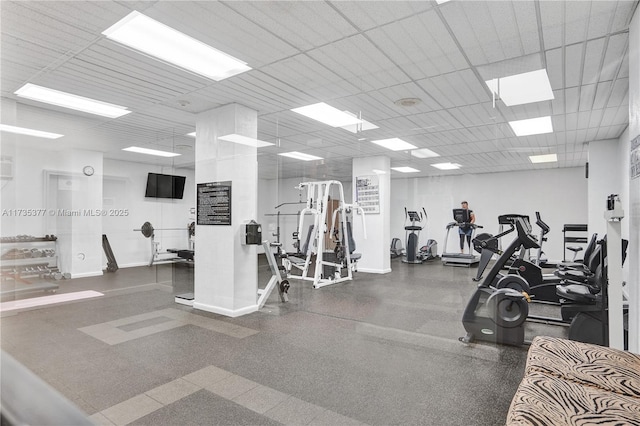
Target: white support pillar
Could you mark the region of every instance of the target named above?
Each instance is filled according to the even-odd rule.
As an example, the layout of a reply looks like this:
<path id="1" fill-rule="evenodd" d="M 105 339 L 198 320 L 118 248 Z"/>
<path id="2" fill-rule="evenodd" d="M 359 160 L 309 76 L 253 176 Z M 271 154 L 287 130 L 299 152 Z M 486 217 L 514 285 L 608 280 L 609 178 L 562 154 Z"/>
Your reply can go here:
<path id="1" fill-rule="evenodd" d="M 608 298 L 609 346 L 616 349 L 624 350 L 623 327 L 623 301 L 622 278 L 622 266 L 621 221 L 624 216 L 624 212 L 620 205 L 619 200 L 616 196 L 608 200 L 608 209 L 604 216 L 607 222 L 607 244 L 608 270 L 607 275 L 608 281 L 607 294 Z"/>
<path id="2" fill-rule="evenodd" d="M 255 139 L 257 135 L 257 112 L 235 103 L 198 114 L 196 125 L 196 161 L 195 174 L 196 184 L 221 183 L 231 187 L 230 208 L 230 224 L 203 224 L 214 222 L 199 210 L 196 225 L 196 246 L 194 281 L 194 308 L 233 317 L 243 315 L 258 310 L 257 245 L 242 245 L 243 228 L 246 222 L 257 219 L 257 147 L 219 140 L 220 136 L 235 134 Z M 196 206 L 205 199 L 196 187 Z"/>
<path id="3" fill-rule="evenodd" d="M 354 158 L 352 176 L 353 200 L 366 210 L 377 210 L 377 212 L 365 213 L 367 239 L 365 241 L 362 228 L 358 226 L 353 226 L 353 232 L 356 243 L 356 252 L 363 254 L 358 263 L 358 271 L 372 273 L 391 273 L 390 258 L 390 246 L 391 242 L 390 225 L 390 158 L 382 156 L 376 157 Z M 372 189 L 363 189 L 363 185 L 358 185 L 358 179 L 369 180 Z M 378 203 L 378 210 L 374 205 L 365 203 L 376 203 L 376 199 Z"/>
<path id="4" fill-rule="evenodd" d="M 640 176 L 631 174 L 629 185 L 629 243 L 627 264 L 629 269 L 629 280 L 628 284 L 629 294 L 629 350 L 636 353 L 640 353 L 640 262 L 637 261 L 640 257 Z M 635 12 L 629 27 L 629 136 L 631 141 L 640 136 L 640 8 L 636 8 Z M 629 159 L 640 154 L 640 147 L 631 147 L 632 152 L 629 153 Z"/>

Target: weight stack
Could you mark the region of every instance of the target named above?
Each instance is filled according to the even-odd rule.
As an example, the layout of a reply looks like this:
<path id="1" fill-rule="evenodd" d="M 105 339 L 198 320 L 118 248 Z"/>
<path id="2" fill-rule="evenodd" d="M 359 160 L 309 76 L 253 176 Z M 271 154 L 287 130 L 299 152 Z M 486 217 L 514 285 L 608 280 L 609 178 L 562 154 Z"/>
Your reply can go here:
<path id="1" fill-rule="evenodd" d="M 337 268 L 333 266 L 327 265 L 322 265 L 322 278 L 327 279 L 334 278 Z M 332 251 L 328 251 L 323 253 L 323 260 L 328 262 L 337 263 L 337 255 Z"/>

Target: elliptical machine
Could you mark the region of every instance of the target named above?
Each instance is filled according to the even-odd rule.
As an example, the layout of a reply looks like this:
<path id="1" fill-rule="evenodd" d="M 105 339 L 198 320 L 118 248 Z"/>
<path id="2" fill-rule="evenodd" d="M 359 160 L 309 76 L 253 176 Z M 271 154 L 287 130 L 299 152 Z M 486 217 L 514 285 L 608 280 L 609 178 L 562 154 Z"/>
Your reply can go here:
<path id="1" fill-rule="evenodd" d="M 427 220 L 427 214 L 425 208 L 422 208 L 422 212 L 414 211 L 408 211 L 405 206 L 405 215 L 406 249 L 402 261 L 403 263 L 416 264 L 420 264 L 426 261 L 438 258 L 437 251 L 437 244 L 435 240 L 428 240 L 425 246 L 419 247 L 419 235 L 423 228 L 419 223 L 423 220 Z M 406 224 L 408 219 L 409 225 Z"/>

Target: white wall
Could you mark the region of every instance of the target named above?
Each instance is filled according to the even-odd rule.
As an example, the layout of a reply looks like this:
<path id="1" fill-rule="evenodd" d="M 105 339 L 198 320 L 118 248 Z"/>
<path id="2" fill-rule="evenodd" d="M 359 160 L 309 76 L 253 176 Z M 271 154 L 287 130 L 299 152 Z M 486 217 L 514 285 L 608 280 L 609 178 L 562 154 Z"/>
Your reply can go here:
<path id="1" fill-rule="evenodd" d="M 621 169 L 627 169 L 624 167 L 620 167 L 620 148 L 618 140 L 604 140 L 600 141 L 594 141 L 589 143 L 589 168 L 588 191 L 588 205 L 589 215 L 588 222 L 590 232 L 597 232 L 599 236 L 605 236 L 607 227 L 604 217 L 604 212 L 606 208 L 606 201 L 609 195 L 614 194 L 621 195 L 622 181 Z"/>
<path id="2" fill-rule="evenodd" d="M 446 225 L 453 220 L 451 209 L 460 207 L 460 202 L 464 200 L 469 201 L 469 207 L 475 212 L 477 224 L 485 227 L 477 232 L 497 234 L 499 229 L 497 219 L 499 215 L 514 213 L 528 215 L 534 225 L 536 211 L 540 212 L 544 221 L 550 226 L 551 232 L 547 235 L 548 239 L 543 248 L 548 258 L 554 260 L 563 259 L 563 225 L 567 223 L 587 223 L 587 181 L 584 176 L 584 168 L 567 168 L 505 173 L 401 179 L 391 179 L 391 238 L 396 237 L 401 239 L 406 247 L 404 206 L 412 210 L 426 209 L 428 217 L 425 230 L 421 231 L 419 245 L 425 245 L 428 238 L 438 241 L 438 254 L 443 252 L 446 233 Z M 450 235 L 447 251 L 457 251 L 458 235 Z M 508 236 L 504 244 L 508 244 L 512 239 Z M 537 227 L 533 225 L 535 232 Z"/>
<path id="3" fill-rule="evenodd" d="M 102 153 L 91 151 L 51 151 L 51 145 L 45 145 L 46 150 L 41 148 L 42 144 L 33 142 L 23 143 L 21 138 L 17 144 L 3 135 L 3 155 L 10 155 L 13 166 L 13 178 L 2 181 L 2 211 L 8 213 L 2 215 L 2 236 L 28 235 L 39 237 L 54 235 L 58 236 L 57 247 L 57 264 L 62 272 L 69 272 L 74 277 L 102 274 L 100 249 L 101 217 L 84 214 L 85 209 L 94 211 L 101 208 L 102 186 L 100 182 L 102 173 Z M 83 165 L 93 165 L 97 175 L 89 177 L 82 175 Z M 57 208 L 83 214 L 78 216 L 64 216 Z M 37 212 L 29 216 L 9 212 L 24 212 L 26 211 Z"/>
<path id="4" fill-rule="evenodd" d="M 117 211 L 125 210 L 128 214 L 103 217 L 103 233 L 107 235 L 115 257 L 120 267 L 147 265 L 151 255 L 150 239 L 144 237 L 141 232 L 134 232 L 133 229 L 138 229 L 148 220 L 156 230 L 155 241 L 160 243 L 160 251 L 171 248 L 188 249 L 187 225 L 195 220 L 195 215 L 190 213 L 190 209 L 195 207 L 195 183 L 193 170 L 105 159 L 104 164 L 103 204 L 105 209 Z M 186 180 L 183 199 L 144 198 L 148 172 L 186 176 Z M 180 230 L 162 231 L 161 228 L 179 228 Z M 106 256 L 103 261 L 106 267 Z"/>
<path id="5" fill-rule="evenodd" d="M 391 238 L 398 236 L 406 246 L 404 226 L 405 222 L 404 207 L 416 210 L 426 209 L 428 216 L 425 230 L 420 235 L 420 245 L 426 244 L 427 239 L 435 239 L 438 243 L 439 255 L 443 249 L 447 223 L 452 222 L 451 209 L 459 207 L 460 201 L 467 200 L 476 214 L 477 223 L 485 227 L 478 232 L 498 233 L 497 217 L 502 214 L 510 213 L 527 214 L 535 223 L 535 212 L 540 211 L 543 219 L 551 228 L 544 250 L 549 259 L 563 259 L 563 237 L 562 228 L 565 223 L 587 223 L 588 216 L 587 197 L 587 180 L 584 176 L 584 168 L 573 168 L 488 174 L 405 179 L 391 179 Z M 276 217 L 264 215 L 277 213 L 275 206 L 284 202 L 296 202 L 300 200 L 300 192 L 294 187 L 306 179 L 261 180 L 259 187 L 259 217 L 263 227 L 263 236 L 275 241 L 275 237 L 269 235 L 276 230 Z M 281 241 L 288 252 L 294 251 L 292 234 L 297 228 L 297 216 L 280 216 Z M 301 204 L 281 206 L 281 213 L 295 214 L 305 206 Z M 347 203 L 351 194 L 351 182 L 343 182 Z M 455 250 L 457 243 L 457 236 L 451 236 L 450 244 Z M 306 201 L 306 193 L 302 192 L 302 200 Z M 390 247 L 390 241 L 384 244 Z"/>

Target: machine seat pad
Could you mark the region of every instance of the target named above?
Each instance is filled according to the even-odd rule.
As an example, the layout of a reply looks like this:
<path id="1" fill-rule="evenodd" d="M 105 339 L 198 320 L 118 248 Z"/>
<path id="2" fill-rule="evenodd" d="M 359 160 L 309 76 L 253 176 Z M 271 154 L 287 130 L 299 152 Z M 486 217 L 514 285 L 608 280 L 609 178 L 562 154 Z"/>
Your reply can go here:
<path id="1" fill-rule="evenodd" d="M 404 229 L 408 231 L 421 231 L 423 228 L 419 226 L 405 226 L 405 228 Z"/>
<path id="2" fill-rule="evenodd" d="M 567 270 L 565 271 L 556 271 L 554 274 L 559 278 L 565 280 L 576 282 L 587 282 L 591 279 L 593 279 L 594 275 L 591 271 L 585 272 L 577 270 Z"/>
<path id="3" fill-rule="evenodd" d="M 598 299 L 598 295 L 592 293 L 588 286 L 577 284 L 567 284 L 563 285 L 556 285 L 556 293 L 561 299 L 565 299 L 577 302 L 593 303 Z"/>
<path id="4" fill-rule="evenodd" d="M 290 262 L 297 265 L 304 264 L 306 261 L 306 259 L 301 258 L 293 256 L 292 257 L 291 255 L 287 257 Z"/>

